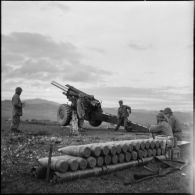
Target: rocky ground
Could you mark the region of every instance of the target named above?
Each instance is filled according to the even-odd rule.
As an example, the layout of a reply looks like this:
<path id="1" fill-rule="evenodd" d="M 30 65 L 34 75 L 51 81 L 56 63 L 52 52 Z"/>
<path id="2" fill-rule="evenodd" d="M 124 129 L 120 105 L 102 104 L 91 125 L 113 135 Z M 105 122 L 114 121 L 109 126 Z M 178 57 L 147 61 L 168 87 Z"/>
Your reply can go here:
<path id="1" fill-rule="evenodd" d="M 31 172 L 32 167 L 38 164 L 36 159 L 48 156 L 49 149 L 49 145 L 53 143 L 53 155 L 59 155 L 58 148 L 68 145 L 84 144 L 88 143 L 103 142 L 114 140 L 132 139 L 141 138 L 147 138 L 151 135 L 140 133 L 128 133 L 121 130 L 115 133 L 112 129 L 98 128 L 88 128 L 78 136 L 70 136 L 68 127 L 64 128 L 57 125 L 37 124 L 21 123 L 20 129 L 22 130 L 22 133 L 18 134 L 11 133 L 9 130 L 10 122 L 2 119 L 1 130 L 1 193 L 64 193 L 73 192 L 80 193 L 95 192 L 114 193 L 118 192 L 120 193 L 124 192 L 133 193 L 143 193 L 147 192 L 154 193 L 192 193 L 192 163 L 190 164 L 181 171 L 176 171 L 163 177 L 157 177 L 137 183 L 131 184 L 126 183 L 134 172 L 143 172 L 143 167 L 137 167 L 131 168 L 106 175 L 75 180 L 58 184 L 48 183 L 44 180 L 42 180 L 32 177 Z M 189 133 L 187 132 L 184 136 L 189 140 Z"/>

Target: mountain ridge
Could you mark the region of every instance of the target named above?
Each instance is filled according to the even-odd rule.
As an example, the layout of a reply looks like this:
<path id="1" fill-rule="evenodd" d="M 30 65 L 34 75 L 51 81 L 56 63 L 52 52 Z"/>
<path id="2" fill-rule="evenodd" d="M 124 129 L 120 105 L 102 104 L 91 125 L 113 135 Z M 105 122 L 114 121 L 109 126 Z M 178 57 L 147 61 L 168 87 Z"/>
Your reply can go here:
<path id="1" fill-rule="evenodd" d="M 27 119 L 30 120 L 34 119 L 39 120 L 46 120 L 57 121 L 57 111 L 60 104 L 60 103 L 39 98 L 35 98 L 37 99 L 26 99 L 22 101 L 25 102 L 22 119 L 25 120 Z M 152 124 L 156 123 L 156 114 L 160 111 L 158 110 L 150 110 L 152 111 L 141 109 L 132 109 L 132 113 L 130 116 L 130 120 L 137 123 L 144 124 Z M 2 100 L 1 103 L 1 111 L 2 117 L 7 118 L 11 118 L 11 111 L 12 109 L 11 100 Z M 189 112 L 174 112 L 174 113 L 178 118 L 179 119 L 184 122 L 192 122 L 192 114 Z M 102 108 L 104 113 L 105 113 L 116 115 L 117 113 L 117 109 L 119 109 L 115 107 L 111 108 L 103 107 L 105 108 Z"/>

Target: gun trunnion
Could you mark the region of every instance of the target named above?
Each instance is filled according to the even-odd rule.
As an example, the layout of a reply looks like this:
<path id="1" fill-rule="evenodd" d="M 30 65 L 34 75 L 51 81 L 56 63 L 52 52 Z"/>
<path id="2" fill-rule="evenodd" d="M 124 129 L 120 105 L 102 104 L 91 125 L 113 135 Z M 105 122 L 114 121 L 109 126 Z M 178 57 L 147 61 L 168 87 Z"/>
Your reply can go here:
<path id="1" fill-rule="evenodd" d="M 84 120 L 87 120 L 91 126 L 97 127 L 97 126 L 101 125 L 102 122 L 106 122 L 114 124 L 118 124 L 118 119 L 116 115 L 114 115 L 108 114 L 103 112 L 100 101 L 94 98 L 94 96 L 83 92 L 76 88 L 68 84 L 64 85 L 62 85 L 56 82 L 57 81 L 52 81 L 51 84 L 62 90 L 64 95 L 66 95 L 67 99 L 71 102 L 71 105 L 65 104 L 60 105 L 57 112 L 57 118 L 60 125 L 65 126 L 69 125 L 72 115 L 72 109 L 76 109 L 76 105 L 78 98 L 82 97 L 82 99 L 85 109 L 85 113 Z M 137 131 L 148 132 L 148 128 L 138 124 L 132 122 L 128 120 L 128 126 L 127 131 L 133 131 L 133 130 Z"/>

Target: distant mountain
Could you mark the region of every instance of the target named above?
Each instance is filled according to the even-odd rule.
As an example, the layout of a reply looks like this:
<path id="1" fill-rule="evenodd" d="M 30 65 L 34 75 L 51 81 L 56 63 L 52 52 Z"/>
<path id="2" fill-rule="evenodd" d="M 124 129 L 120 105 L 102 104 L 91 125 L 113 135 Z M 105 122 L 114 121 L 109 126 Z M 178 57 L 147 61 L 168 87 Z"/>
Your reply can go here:
<path id="1" fill-rule="evenodd" d="M 22 101 L 25 102 L 25 105 L 23 109 L 23 114 L 22 119 L 24 120 L 28 119 L 29 120 L 33 119 L 42 120 L 46 120 L 57 121 L 57 110 L 59 106 L 59 104 L 58 103 L 42 99 L 28 99 Z M 11 118 L 11 112 L 12 108 L 11 101 L 9 100 L 5 100 L 1 102 L 1 111 L 2 117 L 7 118 Z"/>
<path id="2" fill-rule="evenodd" d="M 25 102 L 25 106 L 23 111 L 24 113 L 22 117 L 23 120 L 29 119 L 28 120 L 34 119 L 39 120 L 47 120 L 56 121 L 57 119 L 57 110 L 60 104 L 55 102 L 42 99 L 29 99 L 25 100 L 22 100 Z M 130 120 L 133 122 L 145 125 L 149 124 L 153 124 L 156 123 L 156 115 L 159 111 L 138 110 L 132 109 L 132 113 L 130 116 Z M 11 109 L 12 109 L 10 100 L 5 100 L 1 101 L 1 114 L 3 118 L 11 118 Z M 174 112 L 175 116 L 183 123 L 192 123 L 193 119 L 193 116 L 191 112 Z M 112 114 L 116 115 L 117 113 L 117 109 L 119 108 L 103 108 L 104 113 Z"/>

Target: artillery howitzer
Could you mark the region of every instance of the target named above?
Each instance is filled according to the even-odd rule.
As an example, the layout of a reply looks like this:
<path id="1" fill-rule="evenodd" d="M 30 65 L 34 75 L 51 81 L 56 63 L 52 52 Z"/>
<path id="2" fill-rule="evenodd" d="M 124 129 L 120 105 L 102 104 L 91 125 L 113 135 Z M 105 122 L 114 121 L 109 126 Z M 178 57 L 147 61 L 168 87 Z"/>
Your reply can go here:
<path id="1" fill-rule="evenodd" d="M 82 97 L 84 106 L 85 108 L 85 113 L 84 120 L 87 120 L 91 126 L 97 127 L 97 126 L 101 125 L 102 122 L 106 122 L 114 124 L 118 124 L 118 120 L 117 116 L 105 113 L 104 114 L 102 109 L 100 101 L 94 98 L 94 96 L 92 95 L 87 94 L 79 90 L 74 87 L 67 84 L 64 86 L 52 80 L 51 84 L 61 89 L 63 94 L 66 95 L 67 99 L 71 102 L 71 105 L 65 104 L 60 105 L 57 112 L 57 119 L 60 125 L 65 126 L 69 125 L 70 122 L 72 117 L 72 110 L 75 109 L 76 111 L 76 105 L 78 98 Z M 128 121 L 127 124 L 128 126 L 127 131 L 131 131 L 132 130 L 148 132 L 148 128 L 145 127 L 141 125 Z"/>

